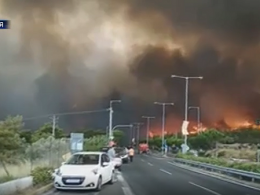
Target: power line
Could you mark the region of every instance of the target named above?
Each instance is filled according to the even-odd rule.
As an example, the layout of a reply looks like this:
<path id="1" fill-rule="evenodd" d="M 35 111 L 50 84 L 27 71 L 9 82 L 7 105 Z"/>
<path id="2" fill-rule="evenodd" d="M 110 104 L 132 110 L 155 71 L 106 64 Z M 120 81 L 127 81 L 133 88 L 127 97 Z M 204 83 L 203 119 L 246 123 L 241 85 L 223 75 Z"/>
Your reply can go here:
<path id="1" fill-rule="evenodd" d="M 47 118 L 54 115 L 57 116 L 72 115 L 86 114 L 95 113 L 109 111 L 109 109 L 102 109 L 98 110 L 87 111 L 71 112 L 59 113 L 53 114 L 49 114 L 33 117 L 23 119 L 23 121 L 34 120 L 34 119 Z"/>

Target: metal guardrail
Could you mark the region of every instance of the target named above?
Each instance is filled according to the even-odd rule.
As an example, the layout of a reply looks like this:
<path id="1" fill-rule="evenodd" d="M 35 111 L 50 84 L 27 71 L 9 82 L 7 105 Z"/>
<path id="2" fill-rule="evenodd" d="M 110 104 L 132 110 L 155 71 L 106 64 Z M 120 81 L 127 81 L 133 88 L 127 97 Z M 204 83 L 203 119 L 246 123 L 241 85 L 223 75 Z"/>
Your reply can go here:
<path id="1" fill-rule="evenodd" d="M 253 182 L 260 183 L 260 174 L 258 173 L 250 172 L 237 169 L 224 167 L 210 164 L 206 163 L 203 163 L 195 161 L 177 158 L 174 158 L 173 160 L 174 162 L 183 164 L 198 168 L 203 169 L 209 171 L 218 173 L 233 177 L 239 178 L 239 179 Z"/>

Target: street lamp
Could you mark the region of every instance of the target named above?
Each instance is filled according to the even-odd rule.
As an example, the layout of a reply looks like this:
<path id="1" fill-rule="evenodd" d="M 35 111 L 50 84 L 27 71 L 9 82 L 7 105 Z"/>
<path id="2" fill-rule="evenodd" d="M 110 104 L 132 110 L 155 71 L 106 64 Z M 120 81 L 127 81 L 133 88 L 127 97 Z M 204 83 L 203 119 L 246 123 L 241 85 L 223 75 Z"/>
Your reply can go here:
<path id="1" fill-rule="evenodd" d="M 144 117 L 147 121 L 147 126 L 146 139 L 146 143 L 149 144 L 149 139 L 150 125 L 150 119 L 155 119 L 155 117 L 147 116 L 142 116 L 143 119 Z"/>
<path id="2" fill-rule="evenodd" d="M 129 125 L 117 125 L 113 127 L 112 131 L 113 131 L 117 128 L 126 127 L 130 127 L 131 129 L 133 125 L 131 124 Z"/>
<path id="3" fill-rule="evenodd" d="M 139 144 L 140 136 L 140 126 L 144 124 L 142 123 L 141 123 L 135 122 L 137 123 L 132 123 L 132 124 L 137 126 L 136 139 L 136 143 Z"/>
<path id="4" fill-rule="evenodd" d="M 129 127 L 131 130 L 133 126 L 132 124 L 129 125 L 117 125 L 113 127 L 112 132 L 114 132 L 114 130 L 118 128 L 122 128 Z"/>
<path id="5" fill-rule="evenodd" d="M 196 109 L 197 111 L 197 126 L 198 128 L 197 130 L 200 134 L 200 126 L 201 128 L 200 123 L 201 125 L 200 118 L 200 107 L 190 106 L 189 109 Z"/>
<path id="6" fill-rule="evenodd" d="M 199 76 L 201 77 L 187 77 L 183 76 L 171 75 L 171 78 L 177 78 L 184 79 L 186 80 L 185 93 L 185 121 L 188 121 L 188 91 L 189 79 L 201 79 L 202 81 L 203 77 Z M 187 147 L 187 135 L 184 135 L 184 143 Z"/>
<path id="7" fill-rule="evenodd" d="M 112 127 L 113 123 L 113 103 L 119 103 L 122 101 L 120 100 L 111 100 L 110 103 L 109 112 L 110 110 L 109 115 L 109 140 L 113 140 L 113 131 Z"/>
<path id="8" fill-rule="evenodd" d="M 165 141 L 164 139 L 165 135 L 165 107 L 167 106 L 171 106 L 169 105 L 173 106 L 175 104 L 173 103 L 166 103 L 158 102 L 154 102 L 154 104 L 161 105 L 163 110 L 162 115 L 162 148 L 163 148 Z M 163 149 L 162 152 L 163 154 Z M 166 148 L 165 149 L 166 151 Z"/>

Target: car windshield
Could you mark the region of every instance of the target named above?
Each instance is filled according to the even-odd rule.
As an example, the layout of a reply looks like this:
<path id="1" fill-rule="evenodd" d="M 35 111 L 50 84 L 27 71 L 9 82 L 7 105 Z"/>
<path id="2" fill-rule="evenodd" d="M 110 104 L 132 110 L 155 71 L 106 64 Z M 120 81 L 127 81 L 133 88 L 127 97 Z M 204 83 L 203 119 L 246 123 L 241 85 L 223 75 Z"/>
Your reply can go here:
<path id="1" fill-rule="evenodd" d="M 99 164 L 99 154 L 76 154 L 72 156 L 66 163 L 68 165 L 94 165 Z"/>

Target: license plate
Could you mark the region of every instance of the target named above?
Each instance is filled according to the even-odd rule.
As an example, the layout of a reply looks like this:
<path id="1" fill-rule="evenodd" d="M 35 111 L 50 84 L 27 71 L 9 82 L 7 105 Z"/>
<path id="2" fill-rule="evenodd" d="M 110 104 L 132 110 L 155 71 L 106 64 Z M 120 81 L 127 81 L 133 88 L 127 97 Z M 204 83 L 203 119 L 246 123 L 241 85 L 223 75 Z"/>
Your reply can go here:
<path id="1" fill-rule="evenodd" d="M 67 179 L 66 182 L 69 183 L 79 183 L 81 181 L 77 179 Z"/>

